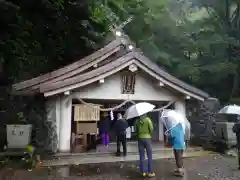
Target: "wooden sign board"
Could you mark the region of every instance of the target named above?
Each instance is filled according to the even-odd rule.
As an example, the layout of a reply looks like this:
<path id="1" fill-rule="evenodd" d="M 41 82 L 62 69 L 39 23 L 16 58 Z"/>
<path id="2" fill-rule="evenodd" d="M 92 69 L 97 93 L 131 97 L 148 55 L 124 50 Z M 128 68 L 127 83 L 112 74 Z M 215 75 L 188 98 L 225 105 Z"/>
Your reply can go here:
<path id="1" fill-rule="evenodd" d="M 93 107 L 90 107 L 86 105 L 82 104 L 77 104 L 79 105 L 74 105 L 74 121 L 78 121 L 76 122 L 83 121 L 99 121 L 100 119 L 100 109 L 99 111 L 100 105 L 96 105 L 94 104 L 90 105 L 93 106 Z M 96 108 L 92 108 L 94 107 L 95 107 Z"/>
<path id="2" fill-rule="evenodd" d="M 97 133 L 97 123 L 77 123 L 77 134 L 82 134 L 93 133 Z"/>

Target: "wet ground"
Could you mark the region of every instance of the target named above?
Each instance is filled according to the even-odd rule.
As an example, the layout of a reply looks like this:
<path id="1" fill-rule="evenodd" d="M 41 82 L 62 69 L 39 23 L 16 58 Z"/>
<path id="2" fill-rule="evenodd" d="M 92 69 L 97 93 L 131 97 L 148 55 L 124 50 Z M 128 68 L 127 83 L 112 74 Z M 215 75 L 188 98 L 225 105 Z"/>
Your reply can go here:
<path id="1" fill-rule="evenodd" d="M 91 164 L 92 165 L 77 165 L 61 167 L 43 168 L 36 169 L 30 172 L 24 170 L 2 169 L 0 173 L 0 180 L 34 180 L 32 179 L 41 180 L 84 180 L 136 180 L 140 179 L 138 172 L 139 170 L 137 162 L 119 162 L 117 163 Z M 172 176 L 172 172 L 175 167 L 174 160 L 170 159 L 160 160 L 155 160 L 153 165 L 156 177 L 152 179 L 161 180 L 175 180 L 179 179 L 190 180 L 240 180 L 240 171 L 236 167 L 236 159 L 231 157 L 226 157 L 218 155 L 212 155 L 210 156 L 201 157 L 193 158 L 189 158 L 185 159 L 185 163 L 186 173 L 184 178 L 180 178 Z"/>

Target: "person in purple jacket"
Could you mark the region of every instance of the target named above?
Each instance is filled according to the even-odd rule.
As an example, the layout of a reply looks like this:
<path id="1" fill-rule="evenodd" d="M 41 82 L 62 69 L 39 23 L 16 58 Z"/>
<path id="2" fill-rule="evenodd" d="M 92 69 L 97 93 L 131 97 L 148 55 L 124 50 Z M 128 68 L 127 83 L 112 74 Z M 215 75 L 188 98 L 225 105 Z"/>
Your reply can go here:
<path id="1" fill-rule="evenodd" d="M 101 143 L 106 147 L 108 146 L 109 142 L 109 134 L 110 126 L 110 122 L 107 118 L 103 118 L 105 119 L 100 120 L 99 125 L 99 132 L 101 139 Z"/>

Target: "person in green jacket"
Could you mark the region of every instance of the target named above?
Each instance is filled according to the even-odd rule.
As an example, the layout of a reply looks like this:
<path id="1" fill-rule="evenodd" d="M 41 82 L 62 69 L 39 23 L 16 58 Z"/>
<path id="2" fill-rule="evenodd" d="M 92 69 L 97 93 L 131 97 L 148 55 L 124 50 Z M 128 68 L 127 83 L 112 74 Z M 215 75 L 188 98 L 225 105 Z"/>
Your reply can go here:
<path id="1" fill-rule="evenodd" d="M 149 177 L 154 177 L 155 175 L 152 170 L 152 138 L 153 126 L 152 121 L 146 114 L 141 116 L 135 121 L 135 127 L 137 135 L 138 141 L 138 145 L 140 160 L 140 171 L 142 176 L 144 177 L 148 176 Z M 144 167 L 145 153 L 145 149 L 146 149 L 148 160 L 148 171 L 145 171 Z"/>

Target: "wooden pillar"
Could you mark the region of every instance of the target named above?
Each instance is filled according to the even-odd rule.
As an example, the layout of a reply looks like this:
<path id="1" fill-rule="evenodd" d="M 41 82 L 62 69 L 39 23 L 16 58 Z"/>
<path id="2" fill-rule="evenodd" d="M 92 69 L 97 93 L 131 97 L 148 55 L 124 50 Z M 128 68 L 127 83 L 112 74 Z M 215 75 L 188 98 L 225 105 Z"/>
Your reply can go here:
<path id="1" fill-rule="evenodd" d="M 82 141 L 83 147 L 85 150 L 87 147 L 87 134 L 83 134 L 83 139 L 82 137 L 83 143 Z"/>
<path id="2" fill-rule="evenodd" d="M 159 125 L 158 123 L 159 127 L 158 126 L 159 129 L 159 142 L 164 142 L 164 128 L 163 123 L 161 119 L 161 113 L 159 112 L 158 118 L 159 117 L 158 119 L 159 123 L 158 121 Z"/>

